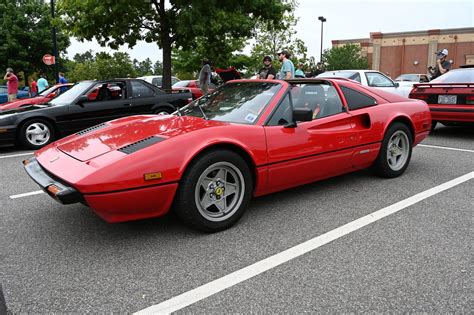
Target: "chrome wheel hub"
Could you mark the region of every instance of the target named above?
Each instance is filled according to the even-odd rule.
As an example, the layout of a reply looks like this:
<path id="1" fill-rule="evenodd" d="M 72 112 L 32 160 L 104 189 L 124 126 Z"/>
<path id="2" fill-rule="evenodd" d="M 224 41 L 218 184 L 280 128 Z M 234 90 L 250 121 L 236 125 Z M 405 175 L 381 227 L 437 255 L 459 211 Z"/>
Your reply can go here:
<path id="1" fill-rule="evenodd" d="M 43 145 L 49 141 L 50 137 L 50 130 L 45 124 L 37 122 L 39 123 L 34 123 L 28 126 L 26 130 L 26 138 L 28 142 L 36 146 L 38 146 Z"/>
<path id="2" fill-rule="evenodd" d="M 397 171 L 403 168 L 408 160 L 410 149 L 410 145 L 409 140 L 407 134 L 403 131 L 399 130 L 393 134 L 389 141 L 387 148 L 387 161 L 389 166 L 393 171 Z"/>
<path id="3" fill-rule="evenodd" d="M 199 211 L 204 218 L 210 221 L 217 222 L 222 221 L 232 216 L 239 208 L 242 202 L 245 190 L 245 184 L 242 173 L 237 167 L 230 163 L 226 162 L 218 162 L 208 167 L 203 173 L 198 180 L 195 192 L 195 199 L 196 205 Z"/>

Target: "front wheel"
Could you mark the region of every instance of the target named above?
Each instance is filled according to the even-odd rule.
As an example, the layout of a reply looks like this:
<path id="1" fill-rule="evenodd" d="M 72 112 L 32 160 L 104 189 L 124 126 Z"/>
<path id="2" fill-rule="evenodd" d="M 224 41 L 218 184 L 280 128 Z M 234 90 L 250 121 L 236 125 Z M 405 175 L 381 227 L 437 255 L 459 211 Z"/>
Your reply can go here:
<path id="1" fill-rule="evenodd" d="M 157 108 L 154 112 L 154 114 L 161 115 L 168 115 L 172 114 L 175 110 L 171 109 L 173 108 L 165 107 L 161 107 Z"/>
<path id="2" fill-rule="evenodd" d="M 205 232 L 216 232 L 230 227 L 238 221 L 243 214 L 247 205 L 250 200 L 253 189 L 253 182 L 249 167 L 243 159 L 236 153 L 225 150 L 216 150 L 203 155 L 191 165 L 185 173 L 179 185 L 175 202 L 175 210 L 179 218 L 192 227 Z"/>
<path id="3" fill-rule="evenodd" d="M 20 143 L 27 148 L 34 149 L 38 149 L 48 144 L 54 140 L 55 136 L 54 128 L 52 126 L 49 122 L 42 119 L 34 119 L 29 121 L 28 121 L 21 127 L 18 135 Z"/>
<path id="4" fill-rule="evenodd" d="M 408 127 L 404 124 L 396 122 L 389 127 L 384 137 L 379 154 L 373 166 L 373 169 L 379 176 L 391 178 L 399 176 L 405 171 L 411 158 L 412 150 L 412 142 L 411 133 Z"/>

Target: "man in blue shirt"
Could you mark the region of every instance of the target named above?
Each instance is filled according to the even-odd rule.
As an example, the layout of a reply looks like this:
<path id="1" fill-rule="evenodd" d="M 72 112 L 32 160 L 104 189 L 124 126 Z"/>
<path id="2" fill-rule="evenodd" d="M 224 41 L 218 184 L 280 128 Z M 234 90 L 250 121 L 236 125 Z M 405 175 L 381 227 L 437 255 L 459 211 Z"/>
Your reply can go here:
<path id="1" fill-rule="evenodd" d="M 282 66 L 279 74 L 279 79 L 290 79 L 295 77 L 295 69 L 294 65 L 291 60 L 289 60 L 290 56 L 289 52 L 285 50 L 284 50 L 278 53 L 279 60 L 282 62 Z"/>
<path id="2" fill-rule="evenodd" d="M 68 83 L 68 80 L 64 77 L 64 73 L 63 72 L 59 72 L 59 79 L 58 83 L 60 84 L 64 84 Z M 64 86 L 60 88 L 60 93 L 62 93 L 68 90 L 67 86 Z"/>

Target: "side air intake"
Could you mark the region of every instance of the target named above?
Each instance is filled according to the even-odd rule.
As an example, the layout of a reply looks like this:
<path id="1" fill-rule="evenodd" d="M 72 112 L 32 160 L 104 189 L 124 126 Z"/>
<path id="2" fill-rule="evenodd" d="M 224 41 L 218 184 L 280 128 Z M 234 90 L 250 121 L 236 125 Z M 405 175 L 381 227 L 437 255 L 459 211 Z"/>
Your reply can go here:
<path id="1" fill-rule="evenodd" d="M 101 129 L 107 126 L 107 124 L 105 123 L 101 123 L 103 124 L 96 125 L 83 130 L 75 134 L 78 135 L 83 135 L 93 131 Z"/>
<path id="2" fill-rule="evenodd" d="M 128 145 L 117 150 L 119 151 L 128 154 L 138 151 L 154 144 L 162 141 L 166 139 L 164 138 L 153 136 L 146 138 Z"/>

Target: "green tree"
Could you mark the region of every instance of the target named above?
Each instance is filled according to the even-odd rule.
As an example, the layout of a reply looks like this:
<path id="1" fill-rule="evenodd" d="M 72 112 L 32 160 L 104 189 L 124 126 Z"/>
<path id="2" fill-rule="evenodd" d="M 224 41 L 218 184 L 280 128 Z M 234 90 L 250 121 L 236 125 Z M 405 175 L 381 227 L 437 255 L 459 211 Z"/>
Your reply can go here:
<path id="1" fill-rule="evenodd" d="M 68 64 L 69 68 L 68 74 L 70 82 L 77 82 L 82 80 L 97 79 L 123 78 L 129 76 L 136 76 L 135 70 L 129 55 L 123 52 L 116 52 L 111 55 L 105 52 L 100 52 L 91 58 L 88 58 L 83 62 L 70 61 Z M 81 58 L 74 58 L 80 60 L 85 60 Z"/>
<path id="2" fill-rule="evenodd" d="M 330 49 L 326 49 L 323 53 L 322 60 L 325 65 L 326 70 L 333 70 L 356 69 L 368 69 L 368 62 L 367 58 L 362 56 L 361 52 L 361 48 L 359 45 L 351 44 L 338 47 L 334 47 Z"/>
<path id="3" fill-rule="evenodd" d="M 42 62 L 42 56 L 45 54 L 53 54 L 51 35 L 51 17 L 49 4 L 42 0 L 0 0 L 0 68 L 2 72 L 7 67 L 12 67 L 16 73 L 22 71 L 26 77 L 34 72 L 41 70 L 50 70 L 52 75 L 52 66 L 45 66 Z M 64 52 L 69 44 L 69 38 L 64 35 L 58 28 L 57 30 L 57 42 L 59 52 Z"/>
<path id="4" fill-rule="evenodd" d="M 137 76 L 142 76 L 149 75 L 153 74 L 153 65 L 152 61 L 148 58 L 144 59 L 146 60 L 141 61 L 141 62 L 136 59 L 133 60 L 134 74 Z"/>
<path id="5" fill-rule="evenodd" d="M 132 48 L 140 39 L 150 43 L 155 42 L 163 50 L 163 85 L 166 89 L 171 87 L 172 48 L 183 48 L 187 50 L 195 47 L 200 41 L 204 41 L 209 52 L 218 51 L 227 45 L 231 41 L 250 37 L 255 24 L 258 20 L 280 20 L 282 15 L 288 7 L 283 0 L 242 0 L 238 1 L 228 0 L 175 0 L 171 1 L 161 0 L 127 0 L 105 1 L 58 0 L 58 11 L 63 20 L 65 25 L 73 35 L 81 39 L 90 40 L 94 38 L 102 45 L 107 45 L 113 48 L 126 44 Z M 209 53 L 207 57 L 214 59 Z"/>
<path id="6" fill-rule="evenodd" d="M 255 30 L 255 43 L 252 48 L 251 52 L 252 62 L 248 66 L 251 72 L 256 73 L 263 65 L 262 61 L 264 56 L 268 55 L 272 57 L 274 66 L 277 70 L 280 66 L 280 62 L 276 58 L 277 53 L 284 49 L 291 53 L 291 60 L 294 62 L 295 66 L 300 63 L 305 64 L 307 63 L 307 48 L 301 39 L 296 38 L 296 32 L 295 28 L 299 19 L 294 17 L 294 11 L 297 5 L 296 1 L 289 1 L 290 10 L 283 16 L 282 20 L 260 21 Z"/>
<path id="7" fill-rule="evenodd" d="M 163 63 L 161 61 L 157 60 L 154 65 L 153 68 L 153 74 L 156 75 L 162 75 L 163 73 Z"/>

